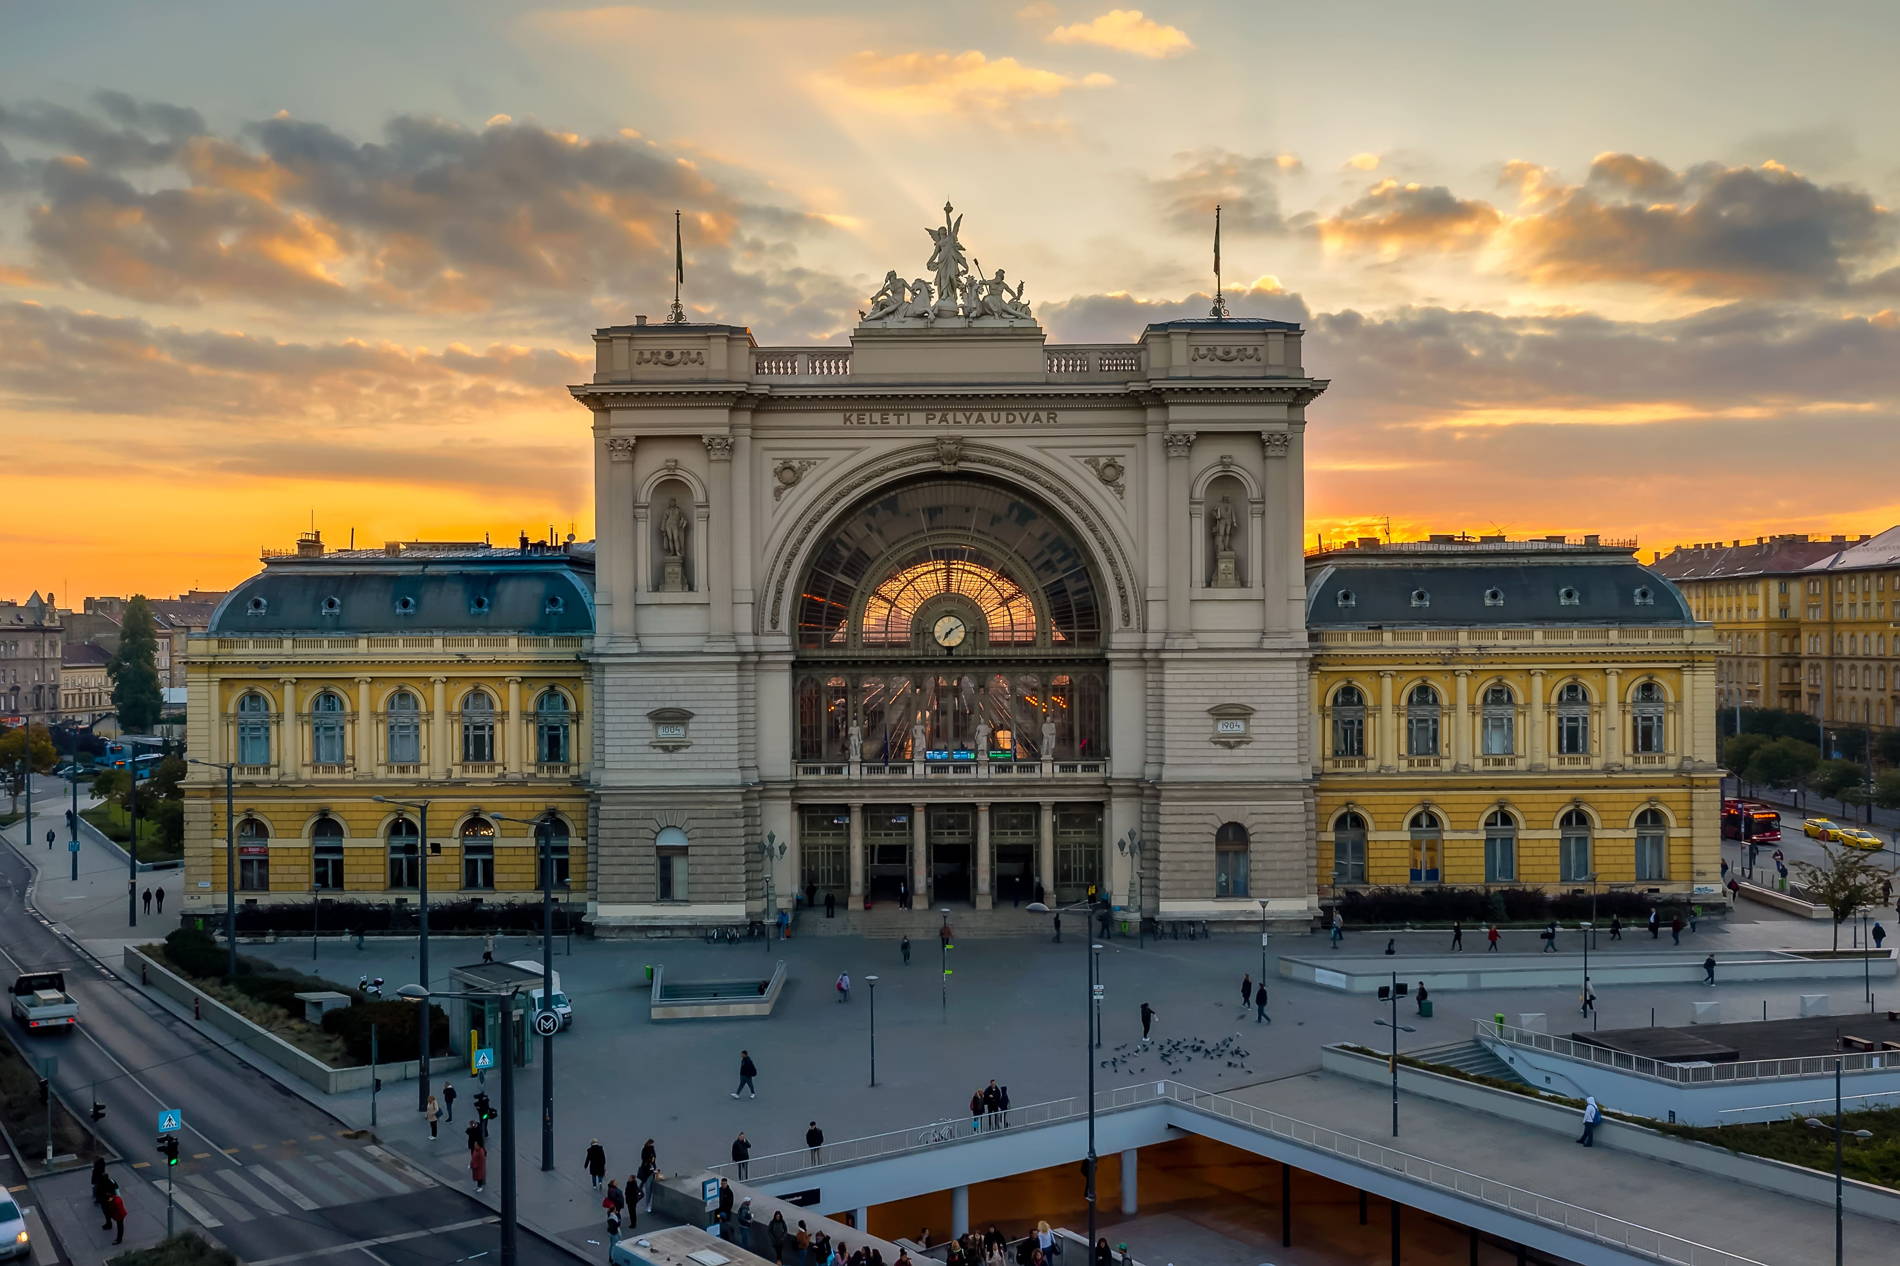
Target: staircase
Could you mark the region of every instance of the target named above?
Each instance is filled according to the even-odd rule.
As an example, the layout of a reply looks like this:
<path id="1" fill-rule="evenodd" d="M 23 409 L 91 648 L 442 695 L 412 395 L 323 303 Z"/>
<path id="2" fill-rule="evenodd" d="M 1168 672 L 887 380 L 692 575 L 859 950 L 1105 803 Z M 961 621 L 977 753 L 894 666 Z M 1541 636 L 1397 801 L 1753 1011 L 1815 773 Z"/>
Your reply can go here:
<path id="1" fill-rule="evenodd" d="M 835 917 L 826 918 L 823 908 L 801 910 L 793 928 L 793 936 L 860 936 L 867 939 L 896 941 L 908 934 L 918 952 L 936 944 L 944 916 L 935 908 L 899 909 L 893 904 L 879 904 L 868 910 L 837 909 Z M 985 912 L 953 903 L 948 918 L 955 936 L 976 939 L 1053 936 L 1052 916 L 1006 905 Z M 1083 914 L 1077 913 L 1063 916 L 1064 938 L 1085 935 Z"/>
<path id="2" fill-rule="evenodd" d="M 1510 1066 L 1493 1054 L 1476 1039 L 1467 1040 L 1403 1052 L 1406 1057 L 1468 1074 L 1518 1084 L 1528 1084 Z"/>

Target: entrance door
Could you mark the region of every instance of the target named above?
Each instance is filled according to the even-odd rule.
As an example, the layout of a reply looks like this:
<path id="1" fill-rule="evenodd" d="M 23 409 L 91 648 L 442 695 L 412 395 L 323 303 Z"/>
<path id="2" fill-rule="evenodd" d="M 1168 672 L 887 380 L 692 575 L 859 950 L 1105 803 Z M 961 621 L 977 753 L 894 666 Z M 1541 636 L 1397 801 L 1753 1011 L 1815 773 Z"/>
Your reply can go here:
<path id="1" fill-rule="evenodd" d="M 972 877 L 975 839 L 975 807 L 968 805 L 943 805 L 928 807 L 927 838 L 934 897 L 938 901 L 970 901 L 973 893 Z"/>
<path id="2" fill-rule="evenodd" d="M 1038 837 L 1038 808 L 1034 805 L 995 804 L 991 812 L 991 838 L 994 854 L 994 892 L 997 903 L 1008 902 L 1014 905 L 1032 901 Z"/>

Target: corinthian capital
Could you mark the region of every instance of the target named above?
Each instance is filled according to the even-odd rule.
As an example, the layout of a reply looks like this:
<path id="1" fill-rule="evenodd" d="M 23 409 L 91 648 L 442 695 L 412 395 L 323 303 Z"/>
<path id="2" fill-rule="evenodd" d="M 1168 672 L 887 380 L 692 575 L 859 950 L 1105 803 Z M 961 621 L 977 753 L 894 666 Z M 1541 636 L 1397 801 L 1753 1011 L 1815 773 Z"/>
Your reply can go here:
<path id="1" fill-rule="evenodd" d="M 1197 433 L 1190 431 L 1170 431 L 1164 437 L 1168 457 L 1186 459 L 1190 454 Z"/>
<path id="2" fill-rule="evenodd" d="M 605 439 L 605 445 L 610 459 L 624 461 L 632 459 L 636 444 L 635 438 L 627 436 L 616 436 Z"/>

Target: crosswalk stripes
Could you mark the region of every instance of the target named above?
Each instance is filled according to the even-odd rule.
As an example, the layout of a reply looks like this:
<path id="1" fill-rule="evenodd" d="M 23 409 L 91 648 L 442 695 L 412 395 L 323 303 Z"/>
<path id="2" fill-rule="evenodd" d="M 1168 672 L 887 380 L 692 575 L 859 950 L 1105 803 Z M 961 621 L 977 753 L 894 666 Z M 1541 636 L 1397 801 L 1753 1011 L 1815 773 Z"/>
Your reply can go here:
<path id="1" fill-rule="evenodd" d="M 358 1203 L 423 1190 L 436 1185 L 431 1177 L 378 1148 L 368 1157 L 363 1149 L 348 1148 L 262 1163 L 255 1161 L 241 1165 L 183 1167 L 172 1172 L 172 1198 L 180 1209 L 206 1228 L 291 1213 Z"/>
<path id="2" fill-rule="evenodd" d="M 334 1160 L 353 1167 L 365 1175 L 374 1183 L 384 1185 L 391 1193 L 400 1194 L 412 1189 L 407 1183 L 395 1177 L 354 1151 L 345 1150 L 332 1153 Z"/>
<path id="3" fill-rule="evenodd" d="M 273 1215 L 283 1215 L 287 1209 L 262 1191 L 259 1187 L 245 1179 L 236 1169 L 221 1169 L 212 1172 L 214 1177 L 235 1191 L 252 1205 Z"/>
<path id="4" fill-rule="evenodd" d="M 303 1211 L 313 1211 L 323 1206 L 316 1201 L 307 1196 L 299 1189 L 277 1176 L 267 1168 L 261 1165 L 253 1165 L 246 1168 L 247 1175 L 269 1186 Z"/>
<path id="5" fill-rule="evenodd" d="M 223 1226 L 223 1221 L 212 1214 L 185 1192 L 179 1189 L 176 1182 L 170 1182 L 171 1189 L 170 1200 L 207 1230 Z"/>

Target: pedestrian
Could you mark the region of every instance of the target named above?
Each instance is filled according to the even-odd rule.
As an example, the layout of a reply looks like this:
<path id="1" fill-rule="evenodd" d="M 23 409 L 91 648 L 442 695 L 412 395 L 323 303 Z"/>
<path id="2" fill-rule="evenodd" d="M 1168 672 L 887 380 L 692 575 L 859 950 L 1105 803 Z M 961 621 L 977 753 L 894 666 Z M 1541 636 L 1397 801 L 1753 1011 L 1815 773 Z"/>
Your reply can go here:
<path id="1" fill-rule="evenodd" d="M 484 1190 L 486 1175 L 486 1150 L 479 1140 L 475 1140 L 469 1154 L 469 1168 L 474 1189 L 478 1193 Z"/>
<path id="2" fill-rule="evenodd" d="M 1705 958 L 1703 965 L 1705 976 L 1704 984 L 1711 986 L 1715 984 L 1714 976 L 1716 965 L 1716 961 L 1712 953 Z"/>
<path id="3" fill-rule="evenodd" d="M 748 1091 L 752 1098 L 756 1099 L 756 1088 L 754 1082 L 757 1072 L 757 1068 L 748 1051 L 742 1049 L 740 1063 L 738 1088 L 729 1096 L 735 1099 L 740 1098 L 740 1091 Z"/>
<path id="4" fill-rule="evenodd" d="M 788 939 L 789 931 L 789 912 L 781 908 L 777 913 L 775 920 L 778 934 L 778 939 L 782 941 Z"/>
<path id="5" fill-rule="evenodd" d="M 911 961 L 911 953 L 912 951 L 911 940 L 907 934 L 902 937 L 900 944 L 900 949 L 903 963 L 908 966 Z"/>
<path id="6" fill-rule="evenodd" d="M 1047 1221 L 1037 1221 L 1035 1232 L 1036 1246 L 1046 1261 L 1052 1258 L 1055 1241 L 1055 1237 Z"/>
<path id="7" fill-rule="evenodd" d="M 1692 934 L 1696 932 L 1698 922 L 1701 912 L 1699 904 L 1691 904 L 1689 912 L 1688 929 Z"/>
<path id="8" fill-rule="evenodd" d="M 838 1002 L 843 1003 L 848 1003 L 851 982 L 848 972 L 841 972 L 834 983 Z"/>
<path id="9" fill-rule="evenodd" d="M 165 897 L 164 889 L 161 886 L 154 888 L 153 893 L 155 909 L 158 914 L 162 914 Z"/>
<path id="10" fill-rule="evenodd" d="M 767 1225 L 767 1235 L 772 1251 L 771 1257 L 774 1262 L 781 1262 L 785 1261 L 784 1248 L 791 1235 L 782 1211 L 775 1209 Z"/>
<path id="11" fill-rule="evenodd" d="M 1659 935 L 1660 927 L 1658 911 L 1652 907 L 1648 914 L 1647 926 L 1652 940 L 1656 940 Z"/>
<path id="12" fill-rule="evenodd" d="M 946 913 L 939 930 L 940 944 L 945 948 L 953 948 L 953 930 Z"/>
<path id="13" fill-rule="evenodd" d="M 720 1178 L 717 1211 L 721 1218 L 729 1217 L 734 1211 L 736 1197 L 728 1179 Z"/>
<path id="14" fill-rule="evenodd" d="M 998 1084 L 998 1117 L 1000 1125 L 1004 1128 L 1008 1128 L 1008 1113 L 1010 1106 L 1010 1099 L 1007 1084 Z"/>
<path id="15" fill-rule="evenodd" d="M 1613 915 L 1610 927 L 1610 939 L 1613 941 L 1618 941 L 1622 939 L 1622 922 L 1619 915 Z"/>
<path id="16" fill-rule="evenodd" d="M 1589 981 L 1586 977 L 1580 995 L 1580 1014 L 1588 1015 L 1594 1010 L 1596 998 L 1591 989 Z"/>
<path id="17" fill-rule="evenodd" d="M 125 1222 L 127 1217 L 127 1210 L 122 1195 L 115 1189 L 107 1199 L 105 1207 L 107 1224 L 116 1228 L 114 1244 L 123 1243 Z"/>
<path id="18" fill-rule="evenodd" d="M 483 950 L 482 955 L 482 963 L 487 964 L 492 964 L 494 960 L 495 937 L 492 931 L 484 934 L 482 941 Z"/>
<path id="19" fill-rule="evenodd" d="M 1105 940 L 1112 938 L 1112 917 L 1113 907 L 1111 902 L 1105 899 L 1099 903 L 1099 913 L 1100 935 Z"/>
<path id="20" fill-rule="evenodd" d="M 979 1089 L 972 1094 L 969 1103 L 973 1132 L 980 1132 L 985 1109 L 982 1090 Z"/>
<path id="21" fill-rule="evenodd" d="M 1054 942 L 1060 943 L 1062 939 L 1062 922 L 1060 912 L 1055 912 L 1053 918 Z"/>
<path id="22" fill-rule="evenodd" d="M 1463 948 L 1463 934 L 1461 922 L 1454 922 L 1452 933 L 1451 951 L 1462 952 Z"/>
<path id="23" fill-rule="evenodd" d="M 1421 980 L 1417 984 L 1415 991 L 1415 998 L 1417 1006 L 1417 1012 L 1420 1016 L 1425 1014 L 1425 1007 L 1429 997 L 1425 983 Z"/>
<path id="24" fill-rule="evenodd" d="M 824 1140 L 824 1133 L 816 1124 L 815 1120 L 809 1123 L 806 1138 L 809 1162 L 815 1165 L 820 1162 L 821 1150 Z"/>
<path id="25" fill-rule="evenodd" d="M 1113 1251 L 1105 1237 L 1099 1237 L 1094 1247 L 1092 1266 L 1115 1266 Z"/>
<path id="26" fill-rule="evenodd" d="M 1577 1142 L 1586 1147 L 1593 1146 L 1593 1133 L 1601 1118 L 1601 1111 L 1594 1096 L 1587 1096 L 1582 1114 L 1583 1131 Z"/>
<path id="27" fill-rule="evenodd" d="M 982 1091 L 983 1104 L 986 1124 L 992 1128 L 999 1124 L 998 1117 L 1000 1102 L 1000 1093 L 996 1080 L 992 1079 Z"/>
<path id="28" fill-rule="evenodd" d="M 900 878 L 898 889 L 898 907 L 907 911 L 910 907 L 909 892 L 906 882 Z"/>
<path id="29" fill-rule="evenodd" d="M 465 1128 L 465 1136 L 468 1147 L 472 1151 L 482 1144 L 484 1136 L 483 1128 L 479 1120 L 471 1120 Z"/>
<path id="30" fill-rule="evenodd" d="M 1891 904 L 1893 897 L 1893 887 L 1890 879 L 1883 879 L 1882 884 L 1882 905 Z"/>
<path id="31" fill-rule="evenodd" d="M 457 1093 L 452 1083 L 444 1082 L 442 1089 L 442 1099 L 445 1112 L 445 1120 L 453 1122 L 453 1108 Z"/>
<path id="32" fill-rule="evenodd" d="M 91 1178 L 92 1197 L 94 1204 L 98 1206 L 104 1218 L 101 1229 L 110 1229 L 112 1224 L 110 1208 L 110 1200 L 118 1192 L 118 1184 L 112 1179 L 107 1171 L 107 1161 L 102 1157 L 96 1157 L 93 1163 Z"/>
<path id="33" fill-rule="evenodd" d="M 1337 949 L 1343 938 L 1343 919 L 1340 912 L 1336 909 L 1332 913 L 1329 936 L 1330 948 Z"/>
<path id="34" fill-rule="evenodd" d="M 1139 1012 L 1142 1026 L 1142 1045 L 1150 1044 L 1150 1034 L 1152 1023 L 1158 1013 L 1145 1001 L 1140 1004 Z"/>
<path id="35" fill-rule="evenodd" d="M 638 1207 L 643 1191 L 641 1181 L 638 1174 L 629 1175 L 624 1191 L 626 1223 L 629 1232 L 637 1227 L 638 1215 Z"/>
<path id="36" fill-rule="evenodd" d="M 1540 935 L 1540 939 L 1544 940 L 1543 952 L 1557 952 L 1556 940 L 1558 929 L 1557 923 L 1553 920 L 1547 924 L 1546 928 Z"/>
<path id="37" fill-rule="evenodd" d="M 360 924 L 353 932 L 354 943 L 356 951 L 360 953 L 364 950 L 364 944 L 365 932 Z"/>
<path id="38" fill-rule="evenodd" d="M 608 1179 L 602 1204 L 608 1213 L 609 1236 L 610 1240 L 618 1236 L 623 1212 L 627 1203 L 624 1193 L 617 1182 Z"/>
<path id="39" fill-rule="evenodd" d="M 1486 937 L 1488 945 L 1487 952 L 1496 952 L 1499 947 L 1500 934 L 1496 924 L 1490 924 L 1487 929 Z"/>
<path id="40" fill-rule="evenodd" d="M 584 1166 L 590 1177 L 593 1190 L 601 1190 L 605 1179 L 606 1167 L 606 1154 L 598 1138 L 592 1138 L 584 1154 Z"/>
<path id="41" fill-rule="evenodd" d="M 1046 904 L 1046 890 L 1042 881 L 1037 877 L 1034 886 L 1034 902 L 1038 904 Z"/>
<path id="42" fill-rule="evenodd" d="M 751 1197 L 747 1196 L 740 1200 L 735 1219 L 735 1242 L 742 1248 L 750 1250 L 754 1223 L 754 1217 L 751 1205 Z"/>
<path id="43" fill-rule="evenodd" d="M 1256 1023 L 1271 1022 L 1271 1018 L 1266 1011 L 1268 1000 L 1268 989 L 1263 979 L 1256 987 L 1253 1000 L 1256 1011 Z"/>
<path id="44" fill-rule="evenodd" d="M 435 1094 L 430 1094 L 426 1102 L 425 1117 L 428 1125 L 430 1138 L 434 1142 L 438 1137 L 438 1124 L 441 1114 L 440 1104 Z"/>
<path id="45" fill-rule="evenodd" d="M 1253 992 L 1253 983 L 1250 972 L 1243 973 L 1243 979 L 1240 986 L 1241 1004 L 1243 1010 L 1251 1003 Z"/>
<path id="46" fill-rule="evenodd" d="M 662 1175 L 657 1163 L 657 1156 L 654 1139 L 648 1138 L 642 1148 L 640 1165 L 637 1175 L 639 1191 L 644 1194 L 647 1212 L 651 1213 L 652 1209 L 655 1185 Z"/>
<path id="47" fill-rule="evenodd" d="M 153 896 L 152 889 L 148 886 L 143 890 L 141 900 L 143 913 L 148 915 L 152 913 L 152 906 Z"/>
<path id="48" fill-rule="evenodd" d="M 835 917 L 836 900 L 835 892 L 828 891 L 825 896 L 824 904 L 825 908 L 826 918 L 831 919 Z"/>
<path id="49" fill-rule="evenodd" d="M 1385 956 L 1392 956 L 1396 954 L 1395 943 L 1395 937 L 1389 939 L 1384 951 Z"/>
<path id="50" fill-rule="evenodd" d="M 732 1162 L 736 1165 L 739 1178 L 743 1180 L 749 1179 L 749 1158 L 751 1147 L 746 1135 L 742 1130 L 732 1143 L 730 1151 Z"/>
<path id="51" fill-rule="evenodd" d="M 808 881 L 805 887 L 803 895 L 804 903 L 808 909 L 815 907 L 817 888 L 815 881 Z"/>
<path id="52" fill-rule="evenodd" d="M 1672 944 L 1680 945 L 1680 936 L 1684 926 L 1684 922 L 1680 915 L 1676 915 L 1671 918 L 1670 927 L 1672 935 Z"/>
<path id="53" fill-rule="evenodd" d="M 1882 948 L 1887 934 L 1882 924 L 1876 919 L 1870 930 L 1870 935 L 1877 950 Z"/>

